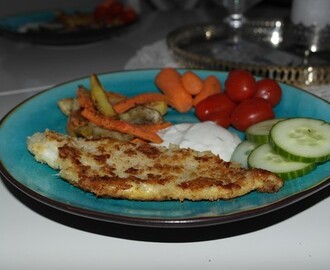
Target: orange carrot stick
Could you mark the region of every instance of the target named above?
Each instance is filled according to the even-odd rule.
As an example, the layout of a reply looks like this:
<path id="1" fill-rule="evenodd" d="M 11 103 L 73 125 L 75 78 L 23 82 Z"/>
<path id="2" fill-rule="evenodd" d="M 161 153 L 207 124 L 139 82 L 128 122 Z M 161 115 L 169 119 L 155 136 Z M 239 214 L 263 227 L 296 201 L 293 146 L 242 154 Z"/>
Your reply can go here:
<path id="1" fill-rule="evenodd" d="M 181 82 L 186 91 L 192 95 L 196 95 L 202 91 L 203 87 L 203 82 L 201 78 L 198 75 L 191 71 L 186 71 L 181 77 Z"/>
<path id="2" fill-rule="evenodd" d="M 123 113 L 137 105 L 145 104 L 150 102 L 159 101 L 166 101 L 166 96 L 160 93 L 144 93 L 129 98 L 119 102 L 113 105 L 113 106 L 115 110 L 118 114 Z"/>
<path id="3" fill-rule="evenodd" d="M 92 111 L 96 111 L 95 109 L 89 93 L 83 86 L 79 86 L 78 91 L 77 89 L 77 93 L 78 101 L 79 103 L 82 108 L 87 109 Z"/>
<path id="4" fill-rule="evenodd" d="M 172 125 L 170 122 L 165 122 L 163 123 L 144 124 L 139 124 L 138 127 L 143 129 L 144 130 L 149 130 L 151 132 L 156 132 L 162 129 L 164 129 Z"/>
<path id="5" fill-rule="evenodd" d="M 148 142 L 142 139 L 138 138 L 135 138 L 133 139 L 129 142 L 136 143 L 148 143 Z"/>
<path id="6" fill-rule="evenodd" d="M 207 97 L 214 94 L 219 93 L 222 91 L 221 84 L 218 78 L 213 75 L 210 75 L 205 79 L 203 83 L 204 85 L 202 91 L 197 95 L 195 97 L 193 101 L 193 105 L 195 106 L 201 101 Z"/>
<path id="7" fill-rule="evenodd" d="M 105 116 L 95 110 L 91 98 L 88 92 L 83 87 L 79 87 L 77 94 L 79 103 L 83 109 L 81 115 L 91 122 L 101 127 L 111 130 L 119 131 L 120 132 L 130 134 L 144 140 L 149 141 L 156 143 L 161 143 L 163 140 L 155 132 L 166 127 L 171 123 L 154 124 L 144 125 L 139 126 L 139 125 L 130 124 L 130 123 Z"/>
<path id="8" fill-rule="evenodd" d="M 119 131 L 120 132 L 130 134 L 139 138 L 152 142 L 157 143 L 161 143 L 163 140 L 155 133 L 157 132 L 150 132 L 148 129 L 147 131 L 137 125 L 130 124 L 127 122 L 119 120 L 114 119 L 110 117 L 107 117 L 97 112 L 92 110 L 85 109 L 82 111 L 82 115 L 88 120 L 101 127 L 111 130 Z"/>
<path id="9" fill-rule="evenodd" d="M 168 67 L 163 69 L 158 73 L 156 77 L 155 82 L 159 89 L 164 93 L 168 100 L 169 105 L 176 109 L 177 111 L 182 112 L 186 112 L 191 109 L 193 103 L 192 101 L 192 97 L 183 87 L 181 83 L 181 75 L 173 68 Z"/>

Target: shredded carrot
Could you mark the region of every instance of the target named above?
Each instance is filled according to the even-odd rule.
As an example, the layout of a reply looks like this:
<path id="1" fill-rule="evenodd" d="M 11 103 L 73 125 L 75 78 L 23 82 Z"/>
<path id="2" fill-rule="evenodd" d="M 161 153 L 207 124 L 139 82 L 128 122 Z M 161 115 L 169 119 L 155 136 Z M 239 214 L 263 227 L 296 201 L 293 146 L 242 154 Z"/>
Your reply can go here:
<path id="1" fill-rule="evenodd" d="M 181 75 L 173 68 L 168 67 L 163 69 L 158 73 L 156 77 L 155 82 L 158 88 L 164 93 L 168 100 L 169 105 L 176 109 L 177 111 L 182 112 L 186 112 L 191 109 L 193 104 L 192 97 L 183 87 L 181 81 Z"/>
<path id="2" fill-rule="evenodd" d="M 138 125 L 134 125 L 124 121 L 114 119 L 110 117 L 107 117 L 97 112 L 92 110 L 85 109 L 82 111 L 82 115 L 88 120 L 101 127 L 111 130 L 119 131 L 120 132 L 129 134 L 148 141 L 156 143 L 161 143 L 162 139 L 155 133 L 157 132 L 150 132 L 150 131 L 140 127 Z"/>
<path id="3" fill-rule="evenodd" d="M 181 77 L 181 82 L 186 91 L 192 95 L 196 95 L 202 91 L 203 87 L 203 80 L 195 73 L 191 71 L 186 71 Z"/>
<path id="4" fill-rule="evenodd" d="M 221 84 L 218 78 L 213 75 L 210 75 L 205 79 L 203 83 L 204 85 L 202 91 L 197 95 L 195 97 L 193 101 L 193 105 L 195 106 L 201 101 L 209 96 L 214 94 L 219 93 L 222 91 Z"/>
<path id="5" fill-rule="evenodd" d="M 165 101 L 166 103 L 166 96 L 160 93 L 144 93 L 126 99 L 118 102 L 119 103 L 114 104 L 113 106 L 115 110 L 118 114 L 123 113 L 137 105 L 145 104 L 150 102 L 159 101 Z"/>

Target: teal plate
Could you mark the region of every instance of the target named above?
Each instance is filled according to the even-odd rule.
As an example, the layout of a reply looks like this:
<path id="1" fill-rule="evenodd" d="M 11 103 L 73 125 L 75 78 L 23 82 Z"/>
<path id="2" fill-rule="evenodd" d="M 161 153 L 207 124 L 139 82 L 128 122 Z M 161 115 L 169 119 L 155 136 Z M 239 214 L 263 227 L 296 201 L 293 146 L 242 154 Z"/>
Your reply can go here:
<path id="1" fill-rule="evenodd" d="M 33 198 L 52 207 L 74 214 L 89 218 L 130 225 L 157 227 L 188 227 L 207 226 L 237 221 L 262 215 L 289 205 L 317 192 L 330 184 L 330 162 L 318 166 L 316 170 L 303 177 L 288 181 L 279 192 L 272 194 L 253 192 L 239 198 L 226 201 L 221 200 L 212 202 L 206 201 L 195 202 L 189 201 L 180 202 L 176 201 L 154 202 L 148 202 L 98 198 L 75 187 L 60 179 L 56 171 L 43 164 L 37 163 L 26 147 L 26 138 L 36 132 L 41 132 L 48 128 L 60 132 L 65 132 L 66 118 L 57 107 L 57 101 L 62 98 L 75 96 L 78 85 L 83 85 L 89 88 L 89 77 L 64 83 L 42 92 L 27 100 L 15 108 L 2 119 L 0 133 L 0 156 L 1 160 L 0 169 L 5 179 L 17 188 Z M 301 116 L 319 118 L 330 122 L 330 107 L 329 103 L 305 91 L 286 85 L 282 84 L 283 96 L 281 103 L 276 107 L 275 112 L 277 117 Z M 154 83 L 154 79 L 159 69 L 116 72 L 99 75 L 100 80 L 106 89 L 123 93 L 130 96 L 143 92 L 158 91 Z M 183 114 L 171 110 L 167 116 L 167 120 L 177 123 L 184 122 L 197 122 L 193 111 Z M 214 73 L 223 83 L 228 74 L 223 72 L 195 70 L 203 78 Z M 242 136 L 244 134 L 231 130 Z"/>

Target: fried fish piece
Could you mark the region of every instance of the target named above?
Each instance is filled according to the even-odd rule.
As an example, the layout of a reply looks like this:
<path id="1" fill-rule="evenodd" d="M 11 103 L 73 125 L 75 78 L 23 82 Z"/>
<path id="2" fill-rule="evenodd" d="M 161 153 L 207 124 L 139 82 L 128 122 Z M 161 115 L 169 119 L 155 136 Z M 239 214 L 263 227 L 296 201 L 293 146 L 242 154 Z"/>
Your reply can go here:
<path id="1" fill-rule="evenodd" d="M 120 198 L 134 200 L 152 200 L 156 201 L 171 200 L 210 200 L 229 199 L 244 195 L 254 190 L 271 193 L 278 191 L 283 185 L 282 179 L 270 172 L 259 169 L 244 169 L 233 163 L 224 161 L 210 152 L 198 152 L 191 149 L 182 149 L 176 146 L 172 146 L 168 148 L 144 143 L 125 142 L 109 138 L 90 139 L 80 138 L 75 138 L 47 130 L 42 133 L 36 133 L 27 139 L 27 145 L 29 150 L 39 162 L 46 163 L 51 167 L 59 171 L 61 177 L 75 186 L 101 197 Z"/>

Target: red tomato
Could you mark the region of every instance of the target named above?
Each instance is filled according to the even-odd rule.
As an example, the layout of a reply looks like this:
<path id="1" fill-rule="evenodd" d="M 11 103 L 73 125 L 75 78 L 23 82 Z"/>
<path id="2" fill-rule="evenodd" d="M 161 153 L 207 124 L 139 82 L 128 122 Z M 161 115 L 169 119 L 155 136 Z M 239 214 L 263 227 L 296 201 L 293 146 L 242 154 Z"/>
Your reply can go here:
<path id="1" fill-rule="evenodd" d="M 281 99 L 282 95 L 282 90 L 280 86 L 275 80 L 266 78 L 267 79 L 262 79 L 256 82 L 256 92 L 253 97 L 259 97 L 267 100 L 271 103 L 273 107 L 279 103 Z"/>
<path id="2" fill-rule="evenodd" d="M 232 113 L 231 118 L 231 124 L 237 129 L 241 131 L 245 131 L 250 125 L 266 120 L 271 119 L 275 117 L 271 104 L 267 100 L 260 98 L 253 98 L 246 100 L 239 104 Z"/>
<path id="3" fill-rule="evenodd" d="M 216 113 L 219 115 L 223 114 L 229 116 L 237 105 L 225 94 L 223 93 L 218 93 L 210 96 L 199 102 L 195 107 L 195 112 L 200 121 L 212 120 L 208 118 L 212 114 Z"/>
<path id="4" fill-rule="evenodd" d="M 124 24 L 133 22 L 137 19 L 137 15 L 135 11 L 131 8 L 127 8 L 121 15 L 121 19 Z"/>
<path id="5" fill-rule="evenodd" d="M 226 92 L 231 99 L 236 102 L 240 102 L 244 100 L 248 99 L 252 97 L 256 91 L 256 81 L 254 77 L 250 72 L 243 70 L 232 70 L 234 71 L 230 71 L 226 81 L 225 82 L 225 86 Z"/>
<path id="6" fill-rule="evenodd" d="M 96 21 L 100 22 L 105 20 L 107 16 L 107 8 L 102 6 L 97 6 L 99 7 L 96 7 L 93 13 L 93 15 Z"/>

